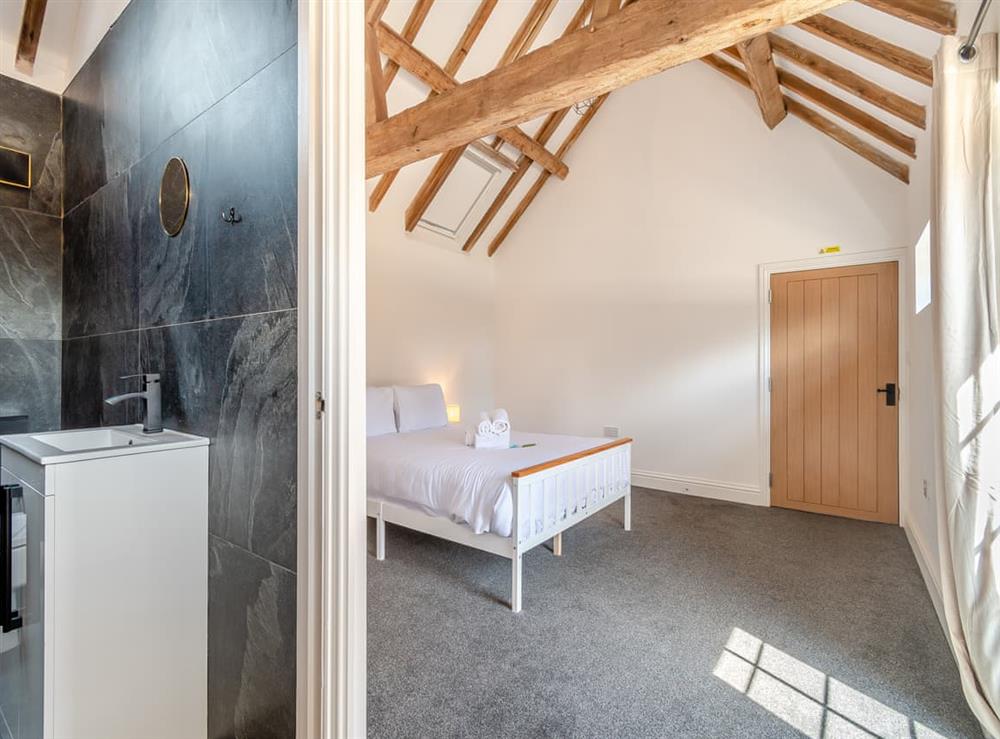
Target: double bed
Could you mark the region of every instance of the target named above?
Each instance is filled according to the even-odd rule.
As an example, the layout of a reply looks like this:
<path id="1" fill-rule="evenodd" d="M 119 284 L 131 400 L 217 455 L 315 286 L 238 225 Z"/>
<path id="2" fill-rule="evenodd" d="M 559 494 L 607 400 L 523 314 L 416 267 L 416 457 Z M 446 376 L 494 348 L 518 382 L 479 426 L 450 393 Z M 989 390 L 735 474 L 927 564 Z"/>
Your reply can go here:
<path id="1" fill-rule="evenodd" d="M 386 523 L 396 524 L 509 558 L 512 564 L 511 609 L 518 613 L 522 607 L 523 554 L 551 539 L 555 555 L 561 554 L 561 532 L 617 501 L 624 500 L 624 529 L 630 530 L 630 476 L 631 438 L 612 439 L 512 432 L 512 448 L 478 449 L 465 445 L 465 432 L 455 425 L 369 436 L 367 457 L 368 515 L 376 520 L 376 557 L 382 561 L 386 552 Z"/>

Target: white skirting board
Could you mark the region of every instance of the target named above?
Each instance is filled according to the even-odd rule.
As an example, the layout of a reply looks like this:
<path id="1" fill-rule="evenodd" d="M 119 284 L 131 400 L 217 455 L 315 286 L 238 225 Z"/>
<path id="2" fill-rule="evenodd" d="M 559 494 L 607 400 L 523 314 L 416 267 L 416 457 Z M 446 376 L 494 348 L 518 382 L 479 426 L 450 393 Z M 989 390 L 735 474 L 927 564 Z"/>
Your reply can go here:
<path id="1" fill-rule="evenodd" d="M 946 635 L 948 631 L 945 619 L 941 590 L 939 580 L 939 569 L 937 561 L 933 558 L 918 530 L 905 525 L 904 530 L 929 593 L 939 620 Z"/>
<path id="2" fill-rule="evenodd" d="M 632 469 L 632 486 L 657 490 L 759 506 L 766 506 L 769 502 L 757 486 L 710 480 L 699 478 L 667 474 L 661 472 Z"/>

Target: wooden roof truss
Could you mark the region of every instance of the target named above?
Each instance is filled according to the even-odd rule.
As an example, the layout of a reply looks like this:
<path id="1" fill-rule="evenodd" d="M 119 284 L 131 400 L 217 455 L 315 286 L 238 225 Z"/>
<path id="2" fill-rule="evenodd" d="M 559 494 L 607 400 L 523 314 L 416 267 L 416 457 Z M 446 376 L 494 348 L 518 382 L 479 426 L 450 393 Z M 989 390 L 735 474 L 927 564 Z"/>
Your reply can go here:
<path id="1" fill-rule="evenodd" d="M 505 183 L 461 247 L 467 252 L 474 248 L 532 168 L 540 170 L 535 181 L 488 244 L 487 253 L 493 256 L 552 175 L 564 180 L 569 172 L 565 156 L 615 88 L 696 58 L 753 92 L 765 124 L 775 129 L 790 113 L 903 182 L 909 182 L 909 165 L 852 131 L 856 128 L 907 158 L 916 158 L 916 139 L 848 101 L 852 96 L 916 128 L 926 129 L 925 107 L 772 31 L 789 23 L 861 57 L 930 87 L 934 83 L 931 60 L 823 14 L 844 0 L 721 0 L 713 6 L 658 0 L 583 0 L 559 39 L 533 51 L 532 47 L 558 0 L 534 0 L 492 73 L 463 83 L 455 78 L 499 1 L 482 0 L 443 68 L 413 46 L 434 0 L 417 0 L 402 31 L 397 32 L 380 20 L 389 0 L 367 0 L 368 122 L 368 176 L 381 175 L 369 199 L 369 210 L 377 210 L 403 165 L 441 154 L 406 210 L 405 230 L 413 231 L 468 147 L 510 171 Z M 953 34 L 957 28 L 954 4 L 941 0 L 859 0 L 866 5 L 940 34 Z M 401 68 L 429 87 L 427 101 L 389 117 L 384 96 Z M 848 99 L 832 94 L 773 62 L 776 55 L 847 93 Z M 570 111 L 575 109 L 581 115 L 554 153 L 546 147 Z M 534 137 L 519 125 L 545 115 Z M 520 153 L 514 160 L 503 151 L 505 143 Z M 627 56 L 608 54 L 608 48 L 631 50 Z M 389 59 L 381 68 L 380 53 Z"/>

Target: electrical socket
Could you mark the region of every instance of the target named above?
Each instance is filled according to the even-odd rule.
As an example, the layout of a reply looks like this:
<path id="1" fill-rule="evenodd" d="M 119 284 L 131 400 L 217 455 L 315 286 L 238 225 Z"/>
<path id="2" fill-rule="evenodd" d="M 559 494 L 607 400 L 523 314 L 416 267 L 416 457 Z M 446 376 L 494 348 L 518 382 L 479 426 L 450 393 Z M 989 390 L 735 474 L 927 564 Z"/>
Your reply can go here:
<path id="1" fill-rule="evenodd" d="M 603 436 L 607 438 L 619 438 L 621 434 L 620 432 L 620 428 L 616 426 L 605 426 L 603 429 Z"/>

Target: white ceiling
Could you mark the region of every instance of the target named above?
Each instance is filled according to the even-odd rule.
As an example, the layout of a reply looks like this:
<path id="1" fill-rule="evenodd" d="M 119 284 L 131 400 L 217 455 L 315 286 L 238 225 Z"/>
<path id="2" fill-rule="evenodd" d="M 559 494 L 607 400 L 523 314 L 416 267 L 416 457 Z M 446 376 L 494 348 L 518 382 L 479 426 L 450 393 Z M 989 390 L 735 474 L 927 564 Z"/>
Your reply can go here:
<path id="1" fill-rule="evenodd" d="M 14 61 L 23 12 L 24 0 L 0 0 L 0 73 L 56 93 L 61 94 L 128 3 L 128 0 L 48 0 L 33 75 L 25 75 L 15 69 Z"/>
<path id="2" fill-rule="evenodd" d="M 26 77 L 14 69 L 14 57 L 25 0 L 0 0 L 0 73 L 58 93 L 62 92 L 127 4 L 129 0 L 49 0 L 47 7 L 34 74 Z M 458 77 L 467 79 L 489 72 L 529 6 L 524 0 L 502 0 Z M 936 35 L 853 2 L 830 13 L 854 23 L 865 30 L 929 56 L 937 49 Z M 435 5 L 416 42 L 421 49 L 442 63 L 478 4 L 475 0 L 440 0 Z M 919 102 L 928 96 L 926 88 L 860 59 L 858 67 L 877 81 L 898 88 L 899 92 L 910 94 Z M 579 3 L 573 0 L 562 0 L 534 46 L 540 46 L 557 37 Z M 787 35 L 840 61 L 858 59 L 792 28 Z M 391 0 L 384 19 L 392 26 L 401 29 L 414 0 Z M 960 33 L 966 32 L 979 5 L 979 0 L 957 0 Z M 405 107 L 424 99 L 418 86 L 413 95 L 399 94 L 402 85 L 395 87 L 397 103 Z M 1000 3 L 995 3 L 987 29 L 1000 30 Z"/>
<path id="3" fill-rule="evenodd" d="M 927 57 L 934 57 L 940 42 L 940 35 L 855 2 L 849 2 L 832 10 L 829 14 L 862 30 Z M 790 27 L 778 32 L 795 42 L 920 104 L 930 106 L 931 88 L 839 48 L 798 28 Z M 469 54 L 457 77 L 461 82 L 480 76 L 492 70 L 531 5 L 528 0 L 501 0 Z M 442 66 L 479 5 L 479 0 L 437 0 L 414 42 L 415 46 Z M 776 55 L 775 62 L 829 92 L 844 99 L 919 141 L 926 136 L 925 132 L 845 92 Z M 449 188 L 446 184 L 431 206 L 437 211 L 460 213 L 482 210 L 485 206 L 478 188 Z M 389 113 L 393 114 L 424 101 L 427 94 L 426 86 L 406 72 L 400 72 L 388 95 Z M 550 42 L 559 36 L 579 6 L 580 0 L 560 0 L 532 48 L 537 48 Z M 391 0 L 382 19 L 397 31 L 402 29 L 415 0 Z M 979 0 L 957 0 L 959 34 L 967 33 L 979 5 Z M 912 161 L 866 133 L 843 123 L 849 129 L 894 158 L 912 165 Z M 409 188 L 412 194 L 428 171 L 429 163 L 418 163 L 406 169 L 420 172 L 414 183 L 408 182 L 412 177 L 401 177 L 396 188 Z M 556 150 L 578 118 L 569 114 L 549 143 L 550 150 Z M 520 197 L 523 187 L 516 191 L 486 234 L 494 233 Z M 994 4 L 986 29 L 997 29 L 1000 10 L 1000 2 Z M 526 132 L 533 134 L 541 123 L 540 119 L 523 125 Z M 730 93 L 734 96 L 751 94 L 734 83 Z M 505 145 L 502 151 L 516 158 L 517 152 Z M 436 239 L 443 235 L 439 229 L 432 229 Z M 463 240 L 462 233 L 447 241 Z M 506 172 L 500 172 L 496 179 L 506 179 Z M 677 110 L 684 110 L 684 104 L 679 102 Z M 839 123 L 843 121 L 824 112 Z M 680 73 L 677 69 L 663 74 Z M 381 207 L 392 207 L 388 201 Z M 614 95 L 608 104 L 614 105 Z"/>

